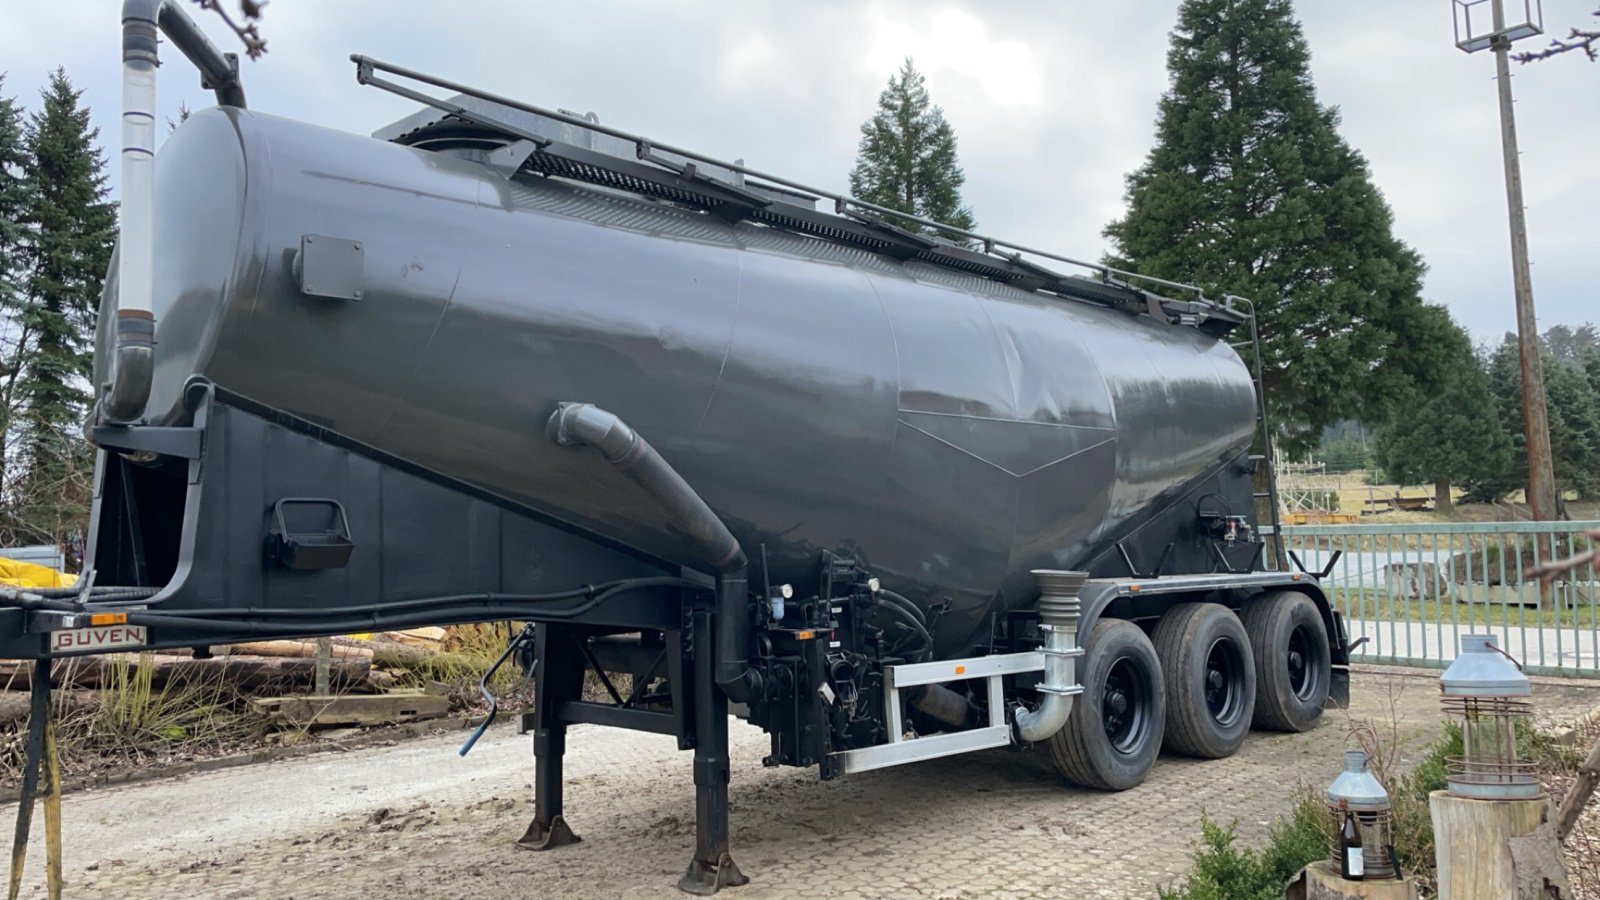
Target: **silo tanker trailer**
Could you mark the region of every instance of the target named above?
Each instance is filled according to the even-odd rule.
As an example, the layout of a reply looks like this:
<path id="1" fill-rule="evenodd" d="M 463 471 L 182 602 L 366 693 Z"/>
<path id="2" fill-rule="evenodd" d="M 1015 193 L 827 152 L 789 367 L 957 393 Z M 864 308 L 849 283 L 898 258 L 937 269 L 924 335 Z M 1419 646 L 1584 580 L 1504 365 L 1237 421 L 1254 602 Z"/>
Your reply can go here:
<path id="1" fill-rule="evenodd" d="M 542 851 L 578 840 L 561 801 L 567 728 L 580 722 L 673 735 L 693 755 L 698 840 L 681 888 L 702 894 L 747 881 L 730 857 L 727 807 L 729 710 L 770 734 L 768 764 L 819 768 L 822 779 L 998 746 L 1046 751 L 1066 780 L 1107 791 L 1138 786 L 1161 750 L 1213 759 L 1233 754 L 1251 726 L 1303 731 L 1348 690 L 1344 630 L 1313 574 L 1288 566 L 1256 518 L 1256 434 L 1265 432 L 1250 304 L 965 233 L 610 128 L 358 56 L 358 80 L 420 102 L 424 111 L 370 138 L 247 110 L 236 69 L 171 4 L 132 0 L 126 6 L 122 235 L 101 306 L 89 437 L 98 455 L 83 588 L 6 593 L 0 608 L 0 657 L 43 661 L 110 649 L 206 648 L 233 642 L 488 621 L 530 622 L 506 652 L 532 668 L 535 818 L 518 843 Z M 158 27 L 203 70 L 220 103 L 181 124 L 152 158 L 153 67 Z M 605 673 L 607 703 L 582 698 L 587 671 Z"/>

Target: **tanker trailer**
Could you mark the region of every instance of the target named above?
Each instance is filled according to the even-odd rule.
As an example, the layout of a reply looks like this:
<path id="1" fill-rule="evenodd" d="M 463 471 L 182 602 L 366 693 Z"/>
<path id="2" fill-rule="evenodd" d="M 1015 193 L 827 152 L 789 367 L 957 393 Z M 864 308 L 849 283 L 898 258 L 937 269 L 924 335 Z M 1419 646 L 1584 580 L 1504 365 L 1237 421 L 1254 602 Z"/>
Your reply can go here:
<path id="1" fill-rule="evenodd" d="M 747 881 L 728 852 L 729 710 L 770 734 L 768 765 L 817 767 L 823 779 L 998 746 L 1043 749 L 1068 781 L 1111 791 L 1138 786 L 1162 749 L 1211 759 L 1233 754 L 1251 726 L 1303 731 L 1348 690 L 1344 630 L 1312 573 L 1291 571 L 1255 522 L 1259 381 L 1228 340 L 1256 353 L 1250 304 L 972 234 L 368 58 L 354 57 L 359 81 L 420 102 L 424 111 L 367 138 L 247 110 L 236 78 L 167 139 L 149 172 L 139 149 L 124 155 L 124 229 L 100 313 L 90 438 L 98 453 L 85 589 L 7 594 L 0 616 L 0 657 L 42 660 L 113 649 L 206 647 L 251 639 L 507 620 L 530 623 L 512 641 L 537 681 L 536 708 L 520 717 L 536 752 L 534 819 L 518 844 L 541 851 L 577 841 L 561 802 L 567 728 L 581 722 L 673 735 L 695 758 L 697 849 L 679 887 L 702 894 Z M 172 6 L 134 3 L 164 29 L 180 28 Z M 598 673 L 612 702 L 583 700 L 585 672 Z"/>

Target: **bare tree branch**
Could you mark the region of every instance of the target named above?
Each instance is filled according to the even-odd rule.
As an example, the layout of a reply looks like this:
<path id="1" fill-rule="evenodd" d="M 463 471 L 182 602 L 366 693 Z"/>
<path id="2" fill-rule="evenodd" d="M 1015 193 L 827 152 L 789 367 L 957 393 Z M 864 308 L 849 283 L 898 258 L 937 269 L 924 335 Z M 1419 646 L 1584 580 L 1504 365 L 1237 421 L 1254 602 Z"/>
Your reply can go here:
<path id="1" fill-rule="evenodd" d="M 1600 42 L 1600 30 L 1585 30 L 1573 27 L 1566 39 L 1553 39 L 1546 50 L 1516 54 L 1512 57 L 1523 64 L 1545 59 L 1574 50 L 1580 50 L 1585 53 L 1591 62 L 1600 61 L 1600 47 L 1595 46 Z M 1600 17 L 1599 9 L 1592 16 Z"/>
<path id="2" fill-rule="evenodd" d="M 255 22 L 260 20 L 262 10 L 266 4 L 265 0 L 239 0 L 242 16 L 246 23 L 242 25 L 236 22 L 223 6 L 221 0 L 194 0 L 201 8 L 216 12 L 245 45 L 247 55 L 254 61 L 266 52 L 266 41 L 261 37 Z"/>
<path id="3" fill-rule="evenodd" d="M 1524 570 L 1524 577 L 1537 578 L 1548 583 L 1559 575 L 1578 569 L 1587 564 L 1592 564 L 1600 560 L 1600 549 L 1592 546 L 1590 550 L 1530 567 Z M 1600 542 L 1600 528 L 1586 533 L 1590 540 Z"/>

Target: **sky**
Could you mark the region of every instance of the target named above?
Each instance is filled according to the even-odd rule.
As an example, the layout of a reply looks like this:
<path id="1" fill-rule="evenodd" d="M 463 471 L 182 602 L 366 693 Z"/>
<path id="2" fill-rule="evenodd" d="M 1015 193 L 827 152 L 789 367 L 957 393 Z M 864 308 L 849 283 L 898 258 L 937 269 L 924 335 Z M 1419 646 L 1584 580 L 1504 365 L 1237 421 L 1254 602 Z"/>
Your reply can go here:
<path id="1" fill-rule="evenodd" d="M 596 113 L 604 123 L 828 189 L 844 192 L 863 123 L 892 72 L 910 55 L 957 133 L 967 201 L 986 234 L 1080 258 L 1097 258 L 1109 248 L 1100 230 L 1124 211 L 1124 175 L 1141 164 L 1153 140 L 1156 104 L 1167 83 L 1165 56 L 1178 0 L 789 0 L 590 0 L 586 3 L 497 0 L 271 0 L 260 25 L 269 53 L 243 68 L 251 108 L 364 134 L 414 111 L 410 102 L 356 83 L 349 53 L 359 52 L 540 105 Z M 1395 214 L 1395 232 L 1427 259 L 1426 299 L 1446 305 L 1478 341 L 1497 341 L 1515 322 L 1493 56 L 1465 54 L 1454 47 L 1450 0 L 1304 0 L 1295 4 L 1312 50 L 1312 70 L 1321 102 L 1341 109 L 1343 137 L 1363 154 Z M 1535 300 L 1541 328 L 1600 319 L 1600 63 L 1569 55 L 1513 70 Z M 32 108 L 49 72 L 60 65 L 83 92 L 105 144 L 115 144 L 120 97 L 119 0 L 0 0 L 0 63 L 5 92 Z M 181 56 L 168 47 L 158 87 L 162 114 L 212 103 Z M 1597 0 L 1543 0 L 1546 32 L 1593 24 Z M 238 44 L 212 13 L 184 5 L 224 50 Z"/>

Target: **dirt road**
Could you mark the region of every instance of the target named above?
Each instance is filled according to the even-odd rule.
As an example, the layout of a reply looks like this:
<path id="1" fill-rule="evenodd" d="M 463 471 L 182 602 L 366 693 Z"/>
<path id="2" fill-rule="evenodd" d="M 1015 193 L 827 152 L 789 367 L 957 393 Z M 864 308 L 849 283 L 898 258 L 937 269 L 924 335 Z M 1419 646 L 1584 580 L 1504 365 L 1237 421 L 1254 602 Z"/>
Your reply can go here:
<path id="1" fill-rule="evenodd" d="M 460 734 L 72 795 L 64 803 L 68 897 L 324 898 L 329 897 L 668 897 L 693 848 L 693 794 L 688 757 L 667 737 L 578 726 L 569 737 L 567 812 L 584 843 L 544 854 L 514 846 L 532 813 L 530 740 L 498 727 L 464 760 L 456 755 Z M 1065 788 L 1040 754 L 993 751 L 819 783 L 813 771 L 762 769 L 765 736 L 742 723 L 734 726 L 732 807 L 733 853 L 753 882 L 724 895 L 737 900 L 789 897 L 1145 897 L 1182 876 L 1203 809 L 1219 819 L 1238 818 L 1248 839 L 1261 835 L 1297 780 L 1323 784 L 1338 773 L 1346 716 L 1335 712 L 1323 726 L 1306 735 L 1253 734 L 1237 757 L 1211 763 L 1165 757 L 1142 788 L 1116 795 Z M 1364 672 L 1354 680 L 1354 717 L 1385 715 L 1394 690 L 1407 742 L 1420 746 L 1440 728 L 1435 678 Z M 1534 699 L 1551 719 L 1574 718 L 1600 703 L 1600 684 L 1544 683 Z M 41 896 L 42 847 L 31 852 L 26 896 Z M 16 807 L 0 807 L 7 823 Z"/>

